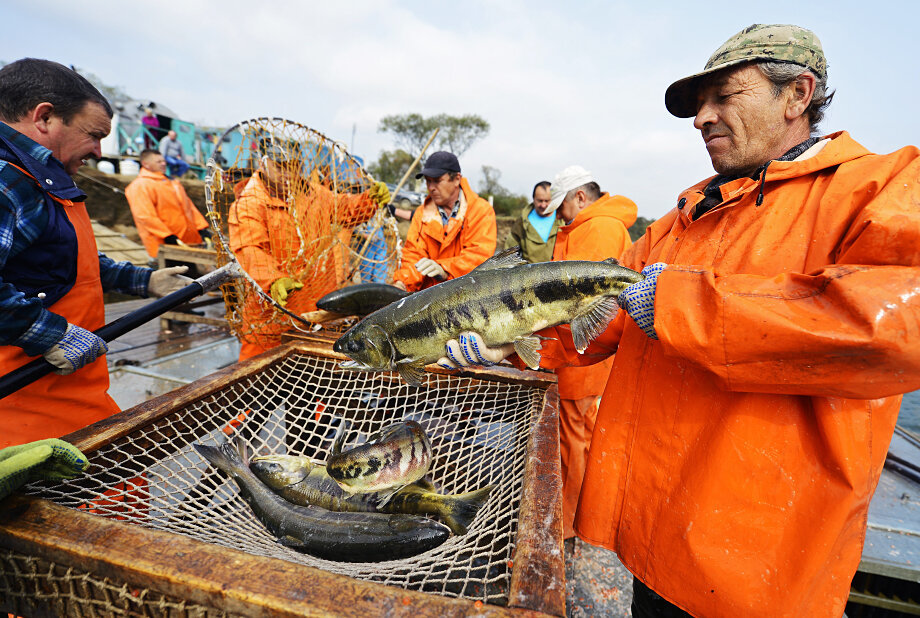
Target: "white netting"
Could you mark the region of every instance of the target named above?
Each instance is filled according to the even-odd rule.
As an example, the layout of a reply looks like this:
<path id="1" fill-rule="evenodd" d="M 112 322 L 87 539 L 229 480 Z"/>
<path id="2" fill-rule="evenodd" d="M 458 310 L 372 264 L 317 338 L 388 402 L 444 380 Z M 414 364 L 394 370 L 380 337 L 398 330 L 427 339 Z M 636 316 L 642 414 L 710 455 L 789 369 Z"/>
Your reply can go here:
<path id="1" fill-rule="evenodd" d="M 259 555 L 273 557 L 371 581 L 443 595 L 468 598 L 494 604 L 506 604 L 517 525 L 528 438 L 542 408 L 545 390 L 537 387 L 431 374 L 426 388 L 410 388 L 392 373 L 349 373 L 338 368 L 335 360 L 294 353 L 254 375 L 91 453 L 88 474 L 69 482 L 31 485 L 28 491 L 63 505 Z M 238 495 L 235 483 L 205 462 L 191 446 L 196 442 L 214 445 L 237 433 L 259 453 L 303 454 L 325 462 L 340 419 L 351 421 L 346 447 L 363 441 L 368 435 L 397 420 L 416 420 L 426 429 L 432 441 L 433 459 L 429 475 L 442 493 L 463 493 L 494 484 L 495 488 L 464 536 L 452 536 L 439 547 L 412 558 L 378 563 L 342 563 L 315 558 L 278 545 Z"/>
<path id="2" fill-rule="evenodd" d="M 374 180 L 340 144 L 299 123 L 277 118 L 256 118 L 233 125 L 217 142 L 206 175 L 206 198 L 212 230 L 216 233 L 219 266 L 236 259 L 247 276 L 224 287 L 227 320 L 234 333 L 243 341 L 270 347 L 277 344 L 281 332 L 306 325 L 296 317 L 316 310 L 315 301 L 335 289 L 358 282 L 390 282 L 399 261 L 399 236 L 396 222 L 378 202 Z M 291 292 L 285 309 L 271 299 L 270 285 L 284 276 L 303 286 Z"/>

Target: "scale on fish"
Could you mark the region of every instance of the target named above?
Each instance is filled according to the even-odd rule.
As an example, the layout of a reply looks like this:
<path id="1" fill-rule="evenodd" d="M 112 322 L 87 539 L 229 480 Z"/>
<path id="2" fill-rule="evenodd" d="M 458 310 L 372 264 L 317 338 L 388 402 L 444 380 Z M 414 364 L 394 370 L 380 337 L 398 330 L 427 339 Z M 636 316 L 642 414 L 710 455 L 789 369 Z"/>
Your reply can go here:
<path id="1" fill-rule="evenodd" d="M 444 356 L 446 343 L 466 330 L 478 333 L 489 347 L 512 343 L 518 356 L 531 368 L 538 369 L 540 360 L 540 338 L 533 333 L 548 327 L 569 322 L 576 349 L 582 353 L 590 342 L 605 330 L 618 311 L 618 296 L 628 285 L 645 279 L 641 273 L 621 266 L 613 258 L 602 261 L 564 261 L 529 264 L 521 260 L 518 249 L 510 249 L 488 260 L 468 274 L 420 291 L 388 305 L 361 320 L 334 343 L 333 349 L 353 359 L 339 364 L 345 369 L 368 371 L 396 370 L 411 385 L 421 385 L 425 366 Z"/>
<path id="2" fill-rule="evenodd" d="M 378 492 L 382 496 L 380 506 L 384 506 L 392 496 L 402 488 L 425 477 L 431 464 L 432 452 L 430 441 L 422 426 L 417 421 L 406 421 L 387 426 L 368 437 L 366 443 L 342 452 L 345 435 L 345 422 L 340 426 L 329 458 L 326 463 L 327 474 L 348 494 Z"/>

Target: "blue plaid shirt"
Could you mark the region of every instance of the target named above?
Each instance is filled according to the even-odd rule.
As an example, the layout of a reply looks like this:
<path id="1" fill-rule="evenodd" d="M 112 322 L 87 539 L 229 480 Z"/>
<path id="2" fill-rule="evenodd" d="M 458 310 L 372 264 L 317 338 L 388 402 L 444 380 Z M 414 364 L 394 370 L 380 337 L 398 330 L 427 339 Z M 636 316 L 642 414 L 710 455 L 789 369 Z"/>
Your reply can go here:
<path id="1" fill-rule="evenodd" d="M 67 325 L 67 319 L 46 309 L 39 298 L 28 298 L 11 284 L 4 282 L 2 276 L 3 269 L 8 259 L 16 255 L 36 241 L 45 229 L 49 218 L 43 194 L 33 181 L 23 182 L 23 172 L 0 160 L 0 345 L 13 345 L 23 348 L 26 354 L 33 356 L 40 354 L 61 339 Z M 116 262 L 99 252 L 100 273 L 103 290 L 146 296 L 151 270 L 134 266 L 129 262 Z M 0 121 L 0 133 L 42 166 L 60 165 L 49 150 Z"/>

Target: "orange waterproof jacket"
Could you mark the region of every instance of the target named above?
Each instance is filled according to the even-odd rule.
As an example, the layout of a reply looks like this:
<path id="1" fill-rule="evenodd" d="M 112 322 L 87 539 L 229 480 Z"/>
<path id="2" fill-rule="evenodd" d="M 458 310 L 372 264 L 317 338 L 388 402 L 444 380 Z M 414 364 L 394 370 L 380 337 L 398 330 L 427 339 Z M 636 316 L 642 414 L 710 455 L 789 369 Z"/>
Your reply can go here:
<path id="1" fill-rule="evenodd" d="M 568 260 L 588 260 L 599 261 L 610 257 L 617 258 L 633 243 L 626 229 L 636 222 L 638 206 L 631 200 L 623 196 L 604 193 L 599 199 L 578 213 L 572 222 L 559 228 L 552 257 L 553 261 Z M 591 396 L 600 396 L 604 389 L 613 361 L 609 359 L 587 367 L 561 367 L 556 370 L 560 397 L 573 400 Z"/>
<path id="2" fill-rule="evenodd" d="M 281 277 L 290 277 L 304 284 L 302 289 L 292 292 L 286 308 L 295 313 L 316 311 L 315 302 L 324 295 L 338 288 L 347 276 L 348 244 L 350 227 L 367 221 L 378 209 L 377 203 L 365 193 L 355 195 L 335 194 L 319 184 L 311 184 L 309 193 L 299 196 L 291 207 L 284 200 L 269 194 L 258 174 L 237 184 L 236 190 L 238 198 L 231 206 L 228 219 L 230 245 L 242 268 L 268 293 L 273 281 Z M 272 309 L 263 307 L 253 295 L 242 312 L 250 335 L 244 338 L 240 360 L 280 344 L 280 335 L 287 328 L 271 321 Z M 247 344 L 257 344 L 255 348 L 247 348 Z"/>
<path id="3" fill-rule="evenodd" d="M 544 365 L 598 361 L 617 351 L 598 415 L 575 525 L 580 537 L 614 550 L 631 572 L 665 598 L 697 616 L 840 616 L 861 555 L 869 503 L 878 481 L 900 405 L 900 394 L 920 388 L 920 151 L 911 146 L 888 155 L 873 155 L 844 133 L 838 133 L 812 158 L 770 163 L 763 182 L 742 178 L 721 186 L 724 203 L 692 222 L 690 216 L 708 180 L 682 192 L 677 208 L 655 222 L 621 260 L 635 270 L 655 261 L 670 265 L 658 278 L 654 322 L 660 341 L 649 339 L 623 311 L 581 357 L 567 341 L 544 341 Z"/>
<path id="4" fill-rule="evenodd" d="M 457 217 L 449 220 L 446 229 L 442 224 L 437 205 L 429 197 L 413 214 L 402 255 L 402 267 L 394 273 L 394 280 L 403 282 L 409 291 L 415 291 L 433 286 L 439 282 L 435 279 L 423 276 L 414 266 L 419 259 L 427 257 L 437 262 L 448 273 L 448 279 L 456 278 L 468 273 L 494 254 L 496 246 L 496 217 L 491 205 L 472 191 L 466 178 L 461 177 L 461 190 L 465 198 Z"/>
<path id="5" fill-rule="evenodd" d="M 207 221 L 193 203 L 178 179 L 169 179 L 165 175 L 141 169 L 137 177 L 126 187 L 125 192 L 138 232 L 149 255 L 155 258 L 166 237 L 173 235 L 186 244 L 198 244 L 202 242 L 199 230 L 209 227 Z"/>

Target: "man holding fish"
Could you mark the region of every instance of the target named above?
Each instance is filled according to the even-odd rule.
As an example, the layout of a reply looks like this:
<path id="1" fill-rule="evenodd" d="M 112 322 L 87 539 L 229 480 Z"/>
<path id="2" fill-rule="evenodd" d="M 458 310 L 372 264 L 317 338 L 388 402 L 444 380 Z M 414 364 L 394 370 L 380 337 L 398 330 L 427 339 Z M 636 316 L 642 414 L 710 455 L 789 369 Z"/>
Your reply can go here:
<path id="1" fill-rule="evenodd" d="M 872 154 L 843 131 L 821 136 L 816 128 L 833 95 L 827 91 L 827 64 L 819 39 L 810 31 L 793 25 L 753 25 L 733 36 L 712 55 L 703 71 L 675 82 L 666 90 L 666 109 L 679 118 L 693 117 L 717 174 L 680 193 L 674 209 L 656 222 L 621 258 L 624 266 L 642 271 L 645 277 L 619 294 L 621 310 L 609 327 L 580 355 L 562 328 L 544 330 L 541 366 L 550 368 L 601 361 L 616 353 L 596 424 L 574 527 L 587 542 L 614 550 L 634 576 L 633 615 L 778 616 L 838 616 L 843 613 L 851 581 L 860 560 L 869 503 L 879 478 L 904 392 L 920 389 L 920 216 L 920 150 L 911 146 L 887 155 Z M 497 361 L 512 352 L 510 344 L 486 349 L 478 334 L 467 333 L 448 343 L 443 364 L 458 365 Z"/>

